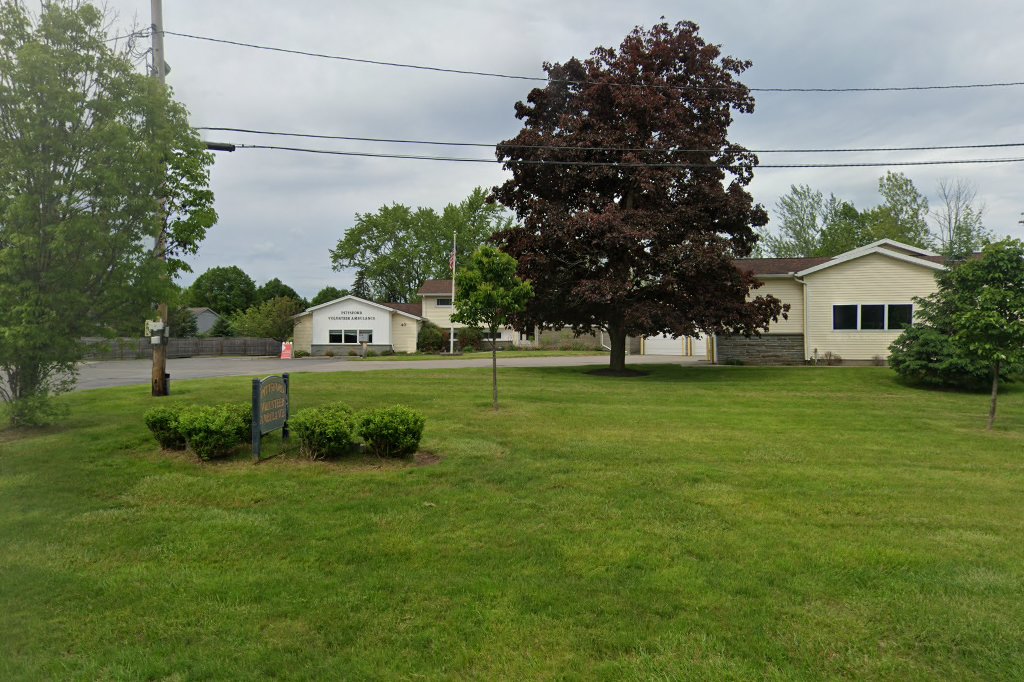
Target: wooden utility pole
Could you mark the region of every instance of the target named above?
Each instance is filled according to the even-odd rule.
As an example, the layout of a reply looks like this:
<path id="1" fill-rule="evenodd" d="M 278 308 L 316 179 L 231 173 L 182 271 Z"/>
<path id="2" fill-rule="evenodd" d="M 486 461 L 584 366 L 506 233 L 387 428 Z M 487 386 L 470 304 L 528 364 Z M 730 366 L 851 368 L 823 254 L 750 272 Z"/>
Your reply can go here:
<path id="1" fill-rule="evenodd" d="M 153 353 L 152 370 L 152 396 L 168 396 L 166 372 L 168 313 L 168 306 L 165 301 L 158 304 L 158 314 L 163 326 L 160 343 L 152 346 Z M 165 83 L 166 69 L 164 49 L 162 14 L 162 0 L 151 0 L 151 20 L 152 74 L 162 85 Z M 165 199 L 160 198 L 160 208 L 162 225 L 154 246 L 156 253 L 166 264 L 166 239 L 165 235 L 167 220 Z"/>

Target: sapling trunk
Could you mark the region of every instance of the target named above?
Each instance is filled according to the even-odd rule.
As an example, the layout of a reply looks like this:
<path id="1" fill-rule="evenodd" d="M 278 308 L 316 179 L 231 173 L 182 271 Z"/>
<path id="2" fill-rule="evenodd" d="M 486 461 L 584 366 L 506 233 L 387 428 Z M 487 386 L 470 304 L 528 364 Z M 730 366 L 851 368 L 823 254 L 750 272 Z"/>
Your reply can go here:
<path id="1" fill-rule="evenodd" d="M 496 344 L 496 329 L 492 328 L 491 333 L 492 359 L 492 381 L 493 403 L 493 410 L 499 411 L 497 380 Z"/>
<path id="2" fill-rule="evenodd" d="M 997 403 L 999 372 L 1000 364 L 998 360 L 993 365 L 992 381 L 991 398 L 989 416 L 987 427 L 988 431 L 993 428 L 996 415 Z"/>

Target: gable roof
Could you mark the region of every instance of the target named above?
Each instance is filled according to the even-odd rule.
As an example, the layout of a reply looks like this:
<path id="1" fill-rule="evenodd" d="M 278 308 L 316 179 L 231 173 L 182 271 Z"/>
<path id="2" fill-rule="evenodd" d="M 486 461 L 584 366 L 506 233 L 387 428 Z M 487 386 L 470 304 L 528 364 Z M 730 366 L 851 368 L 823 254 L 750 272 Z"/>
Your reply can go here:
<path id="1" fill-rule="evenodd" d="M 734 263 L 738 269 L 762 276 L 793 276 L 800 277 L 871 254 L 878 254 L 936 270 L 943 269 L 946 259 L 942 256 L 926 249 L 912 246 L 888 239 L 883 239 L 832 257 L 762 258 L 735 259 Z"/>
<path id="2" fill-rule="evenodd" d="M 196 316 L 197 316 L 205 312 L 208 312 L 218 317 L 222 317 L 209 307 L 190 307 L 186 309 Z"/>
<path id="3" fill-rule="evenodd" d="M 421 319 L 421 311 L 420 304 L 380 303 L 371 301 L 352 295 L 347 295 L 342 297 L 311 307 L 302 312 L 292 316 L 292 319 L 307 315 L 315 311 L 345 300 L 352 300 L 378 308 L 416 319 Z M 406 306 L 411 306 L 407 310 Z"/>
<path id="4" fill-rule="evenodd" d="M 427 279 L 423 284 L 418 291 L 418 295 L 450 295 L 452 292 L 453 283 L 451 279 L 440 280 L 434 279 Z"/>

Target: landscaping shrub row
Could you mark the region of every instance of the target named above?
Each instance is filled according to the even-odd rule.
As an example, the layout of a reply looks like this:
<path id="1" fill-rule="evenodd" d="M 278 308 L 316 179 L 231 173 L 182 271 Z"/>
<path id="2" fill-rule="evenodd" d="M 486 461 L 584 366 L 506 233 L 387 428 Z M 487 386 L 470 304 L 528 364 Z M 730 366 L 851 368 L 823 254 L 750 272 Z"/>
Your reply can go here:
<path id="1" fill-rule="evenodd" d="M 315 460 L 336 457 L 358 450 L 360 437 L 368 450 L 381 457 L 403 457 L 416 453 L 425 423 L 425 417 L 419 412 L 400 405 L 368 410 L 355 414 L 347 405 L 336 403 L 320 408 L 309 408 L 296 412 L 289 420 L 290 427 L 298 439 L 303 455 Z"/>
<path id="2" fill-rule="evenodd" d="M 162 448 L 176 450 L 190 449 L 203 461 L 228 455 L 237 447 L 251 440 L 252 406 L 244 403 L 228 403 L 213 406 L 198 406 L 170 405 L 153 408 L 145 414 L 144 421 Z"/>
<path id="3" fill-rule="evenodd" d="M 368 410 L 356 414 L 347 405 L 336 403 L 324 407 L 303 409 L 290 416 L 289 426 L 299 441 L 302 453 L 313 460 L 338 457 L 358 450 L 361 438 L 367 450 L 381 457 L 403 457 L 416 453 L 426 420 L 421 413 L 401 405 Z M 251 436 L 252 410 L 249 404 L 222 404 L 214 406 L 167 405 L 151 409 L 144 416 L 145 423 L 162 448 L 174 450 L 190 449 L 203 461 L 229 455 L 240 445 L 248 443 Z"/>

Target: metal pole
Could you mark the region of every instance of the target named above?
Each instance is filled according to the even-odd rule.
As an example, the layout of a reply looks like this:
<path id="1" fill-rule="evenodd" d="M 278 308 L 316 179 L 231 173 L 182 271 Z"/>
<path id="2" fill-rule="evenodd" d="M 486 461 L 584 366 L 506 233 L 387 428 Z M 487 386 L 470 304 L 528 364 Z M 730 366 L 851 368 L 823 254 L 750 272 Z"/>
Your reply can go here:
<path id="1" fill-rule="evenodd" d="M 168 321 L 168 304 L 162 301 L 158 306 L 158 315 L 164 327 L 160 344 L 154 346 L 152 368 L 152 396 L 164 396 L 168 394 L 166 366 L 167 347 L 166 340 Z M 152 75 L 163 85 L 165 81 L 165 59 L 163 37 L 162 8 L 162 0 L 151 0 L 151 15 Z M 154 248 L 158 256 L 166 263 L 166 246 L 164 232 L 166 228 L 165 199 L 161 197 L 160 204 L 161 229 L 157 236 Z"/>
<path id="2" fill-rule="evenodd" d="M 450 354 L 454 354 L 455 340 L 455 331 L 454 324 L 451 319 L 451 315 L 455 311 L 455 264 L 457 255 L 456 250 L 456 232 L 453 231 L 453 245 L 451 265 L 452 276 L 451 299 L 450 326 Z"/>

